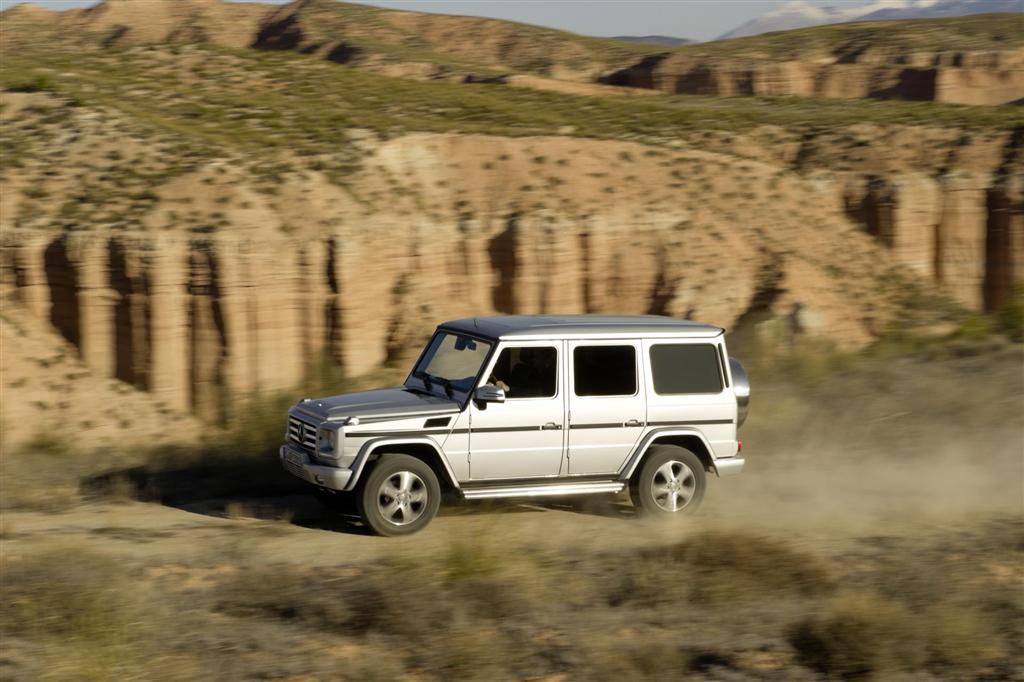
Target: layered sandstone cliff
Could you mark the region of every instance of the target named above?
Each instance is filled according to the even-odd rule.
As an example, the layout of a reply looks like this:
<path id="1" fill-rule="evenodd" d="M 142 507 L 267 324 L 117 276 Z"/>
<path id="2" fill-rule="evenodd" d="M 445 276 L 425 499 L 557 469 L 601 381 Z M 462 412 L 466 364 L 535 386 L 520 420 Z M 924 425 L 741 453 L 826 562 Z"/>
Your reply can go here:
<path id="1" fill-rule="evenodd" d="M 473 135 L 410 134 L 385 142 L 367 141 L 362 169 L 338 186 L 312 170 L 288 173 L 269 191 L 257 179 L 221 160 L 167 178 L 134 220 L 90 218 L 88 223 L 30 200 L 36 180 L 30 165 L 4 183 L 3 299 L 56 328 L 93 371 L 150 392 L 169 406 L 219 420 L 245 395 L 295 388 L 327 358 L 354 376 L 405 358 L 441 319 L 499 313 L 656 313 L 703 320 L 729 328 L 766 315 L 786 319 L 789 333 L 827 337 L 846 347 L 861 346 L 901 321 L 903 288 L 936 285 L 977 310 L 997 307 L 1024 278 L 1024 191 L 1019 134 L 981 136 L 950 153 L 950 131 L 870 132 L 887 164 L 868 155 L 843 170 L 826 167 L 844 149 L 828 137 L 804 139 L 769 130 L 705 152 L 681 143 L 668 150 L 627 143 L 553 137 L 516 139 Z M 891 159 L 885 149 L 905 146 L 900 136 L 931 148 L 951 165 L 937 175 Z M 60 147 L 66 159 L 85 159 L 94 141 L 83 133 Z M 59 188 L 74 167 L 42 176 Z M 741 146 L 746 157 L 725 152 L 729 144 Z M 758 134 L 776 143 L 760 146 Z"/>
<path id="2" fill-rule="evenodd" d="M 978 105 L 1018 104 L 1024 97 L 1024 12 L 917 21 L 840 24 L 688 46 L 646 57 L 626 68 L 602 77 L 607 83 L 655 89 L 671 93 L 726 96 L 782 96 L 896 99 Z"/>
<path id="3" fill-rule="evenodd" d="M 844 62 L 836 58 L 777 60 L 754 57 L 723 57 L 684 53 L 670 53 L 646 58 L 634 65 L 603 77 L 601 81 L 608 84 L 655 89 L 676 94 L 723 96 L 785 96 L 896 99 L 978 105 L 1020 103 L 1024 98 L 1024 48 L 998 52 L 894 54 L 885 59 L 872 59 L 857 55 Z"/>

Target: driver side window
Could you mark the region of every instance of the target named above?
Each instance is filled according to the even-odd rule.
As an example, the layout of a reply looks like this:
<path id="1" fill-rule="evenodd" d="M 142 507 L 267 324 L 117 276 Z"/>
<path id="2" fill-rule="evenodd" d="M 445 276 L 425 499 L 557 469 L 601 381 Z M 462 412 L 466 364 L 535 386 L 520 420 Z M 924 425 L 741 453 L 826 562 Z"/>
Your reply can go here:
<path id="1" fill-rule="evenodd" d="M 551 398 L 556 395 L 557 383 L 557 350 L 553 347 L 523 346 L 525 347 L 507 347 L 502 350 L 489 377 L 489 382 L 504 389 L 508 399 L 535 398 Z"/>

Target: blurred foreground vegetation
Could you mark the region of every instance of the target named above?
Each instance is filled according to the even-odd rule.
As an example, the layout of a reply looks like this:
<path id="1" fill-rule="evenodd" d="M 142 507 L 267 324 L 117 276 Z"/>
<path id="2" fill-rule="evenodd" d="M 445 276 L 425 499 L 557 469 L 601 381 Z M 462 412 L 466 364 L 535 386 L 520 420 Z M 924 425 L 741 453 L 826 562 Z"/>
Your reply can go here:
<path id="1" fill-rule="evenodd" d="M 233 679 L 314 677 L 356 680 L 433 679 L 487 680 L 504 679 L 747 679 L 892 678 L 901 673 L 936 679 L 1010 679 L 1019 662 L 1024 606 L 1015 585 L 1024 551 L 1024 523 L 1018 518 L 997 518 L 975 526 L 918 538 L 875 537 L 838 551 L 823 551 L 800 541 L 735 530 L 697 532 L 686 539 L 640 552 L 622 549 L 566 554 L 505 542 L 494 536 L 438 536 L 436 552 L 415 559 L 312 568 L 246 552 L 222 553 L 220 563 L 185 566 L 179 573 L 214 576 L 206 581 L 183 581 L 82 546 L 58 546 L 34 555 L 7 559 L 0 626 L 4 638 L 6 679 Z"/>

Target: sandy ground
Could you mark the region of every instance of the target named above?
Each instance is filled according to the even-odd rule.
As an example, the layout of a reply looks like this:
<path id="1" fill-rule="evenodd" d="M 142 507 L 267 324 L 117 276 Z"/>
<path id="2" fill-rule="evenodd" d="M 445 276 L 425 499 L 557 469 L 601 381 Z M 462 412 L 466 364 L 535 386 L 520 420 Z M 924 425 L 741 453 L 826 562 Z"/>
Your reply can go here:
<path id="1" fill-rule="evenodd" d="M 913 535 L 963 525 L 990 515 L 1021 513 L 1024 458 L 1003 457 L 982 461 L 953 456 L 925 464 L 896 460 L 879 471 L 878 463 L 838 462 L 822 452 L 819 463 L 805 461 L 792 468 L 769 459 L 770 453 L 748 452 L 748 467 L 741 476 L 710 480 L 708 496 L 698 515 L 662 524 L 639 520 L 623 497 L 492 503 L 473 502 L 443 508 L 440 516 L 424 532 L 408 538 L 384 539 L 367 535 L 355 521 L 326 511 L 311 497 L 301 495 L 265 498 L 211 499 L 174 507 L 142 502 L 87 503 L 67 512 L 9 511 L 4 514 L 5 551 L 10 557 L 47 544 L 79 543 L 102 547 L 117 554 L 154 562 L 205 563 L 227 543 L 244 543 L 246 549 L 265 558 L 318 566 L 367 561 L 397 553 L 410 556 L 434 554 L 450 537 L 499 536 L 511 546 L 539 546 L 562 549 L 642 546 L 667 543 L 702 529 L 761 530 L 819 546 L 877 533 Z"/>

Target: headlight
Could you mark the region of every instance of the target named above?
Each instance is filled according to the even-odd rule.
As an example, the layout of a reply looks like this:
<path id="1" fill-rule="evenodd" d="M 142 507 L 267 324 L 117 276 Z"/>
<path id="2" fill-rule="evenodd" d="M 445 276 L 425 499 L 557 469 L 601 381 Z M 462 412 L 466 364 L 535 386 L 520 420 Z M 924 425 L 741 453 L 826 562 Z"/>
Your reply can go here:
<path id="1" fill-rule="evenodd" d="M 333 453 L 337 446 L 338 433 L 337 430 L 322 428 L 318 430 L 318 451 L 322 453 Z"/>

